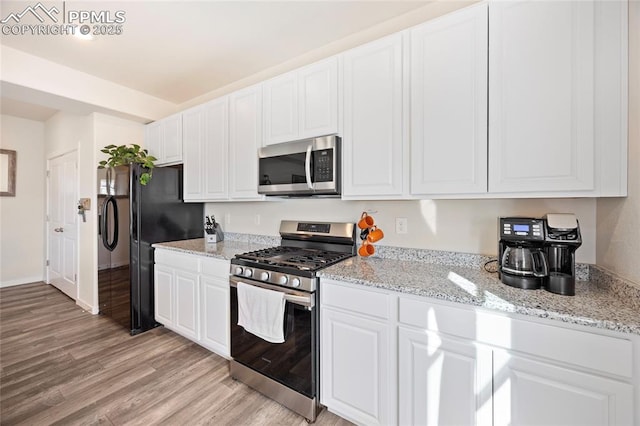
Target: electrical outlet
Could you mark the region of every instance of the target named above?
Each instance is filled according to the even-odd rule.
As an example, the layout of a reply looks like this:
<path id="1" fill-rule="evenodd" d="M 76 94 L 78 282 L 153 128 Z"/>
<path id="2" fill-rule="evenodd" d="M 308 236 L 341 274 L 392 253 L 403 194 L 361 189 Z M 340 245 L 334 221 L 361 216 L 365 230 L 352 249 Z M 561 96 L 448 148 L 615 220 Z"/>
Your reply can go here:
<path id="1" fill-rule="evenodd" d="M 255 214 L 254 219 L 255 226 L 256 225 L 260 225 L 261 219 L 261 218 L 260 214 Z"/>
<path id="2" fill-rule="evenodd" d="M 396 218 L 396 233 L 399 234 L 407 234 L 408 232 L 408 222 L 407 218 Z"/>
<path id="3" fill-rule="evenodd" d="M 231 217 L 230 213 L 226 213 L 225 216 L 225 226 L 228 227 L 231 223 Z"/>

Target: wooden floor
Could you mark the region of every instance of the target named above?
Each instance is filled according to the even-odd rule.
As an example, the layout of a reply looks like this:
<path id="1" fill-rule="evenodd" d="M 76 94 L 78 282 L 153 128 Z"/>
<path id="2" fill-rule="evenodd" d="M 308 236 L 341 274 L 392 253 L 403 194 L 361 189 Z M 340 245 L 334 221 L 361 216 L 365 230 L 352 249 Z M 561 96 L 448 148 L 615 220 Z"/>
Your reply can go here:
<path id="1" fill-rule="evenodd" d="M 0 289 L 0 425 L 22 424 L 35 425 L 61 424 L 146 425 L 160 424 L 171 425 L 215 424 L 220 425 L 306 425 L 305 419 L 229 377 L 227 361 L 192 342 L 161 327 L 134 337 L 107 318 L 87 313 L 55 288 L 42 283 Z M 319 425 L 349 425 L 347 421 L 323 409 L 315 423 Z"/>

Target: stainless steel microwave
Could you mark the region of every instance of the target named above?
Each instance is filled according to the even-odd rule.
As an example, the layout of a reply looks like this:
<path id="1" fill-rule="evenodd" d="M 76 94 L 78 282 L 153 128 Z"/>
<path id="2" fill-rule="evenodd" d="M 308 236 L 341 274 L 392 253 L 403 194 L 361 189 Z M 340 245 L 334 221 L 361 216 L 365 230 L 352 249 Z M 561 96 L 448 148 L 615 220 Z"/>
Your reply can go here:
<path id="1" fill-rule="evenodd" d="M 340 148 L 341 144 L 340 136 L 331 135 L 301 141 L 282 143 L 265 147 L 259 150 L 259 179 L 258 190 L 260 194 L 280 196 L 310 196 L 314 195 L 331 196 L 339 196 L 341 192 L 340 166 L 341 162 Z"/>

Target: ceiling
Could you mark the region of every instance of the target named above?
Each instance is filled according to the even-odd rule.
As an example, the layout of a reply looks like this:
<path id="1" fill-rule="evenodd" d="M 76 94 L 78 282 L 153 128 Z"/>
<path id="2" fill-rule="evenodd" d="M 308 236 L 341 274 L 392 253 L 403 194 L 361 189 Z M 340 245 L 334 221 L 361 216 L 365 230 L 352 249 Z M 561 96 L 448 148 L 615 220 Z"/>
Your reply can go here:
<path id="1" fill-rule="evenodd" d="M 235 1 L 91 1 L 41 2 L 45 7 L 69 10 L 107 11 L 113 19 L 118 11 L 123 11 L 122 34 L 97 36 L 91 41 L 70 36 L 14 35 L 1 35 L 0 39 L 2 44 L 176 104 L 182 103 L 311 51 L 428 4 L 428 1 L 295 1 Z M 0 7 L 0 19 L 6 19 L 10 13 L 18 13 L 37 2 L 3 1 Z M 9 113 L 16 105 L 3 99 L 2 113 Z M 26 23 L 28 19 L 38 23 L 32 15 L 24 14 L 21 23 Z M 38 111 L 37 116 L 46 116 L 46 112 Z M 24 105 L 19 105 L 24 116 Z"/>

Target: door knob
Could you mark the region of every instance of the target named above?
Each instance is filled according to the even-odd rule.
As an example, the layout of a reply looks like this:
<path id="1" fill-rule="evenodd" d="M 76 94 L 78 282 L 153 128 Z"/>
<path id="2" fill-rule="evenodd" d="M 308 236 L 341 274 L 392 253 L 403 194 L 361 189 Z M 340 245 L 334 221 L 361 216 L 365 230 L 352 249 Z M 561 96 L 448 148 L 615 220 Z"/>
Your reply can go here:
<path id="1" fill-rule="evenodd" d="M 55 228 L 54 231 L 57 232 L 64 232 L 64 231 L 63 227 L 58 227 L 60 228 Z"/>

